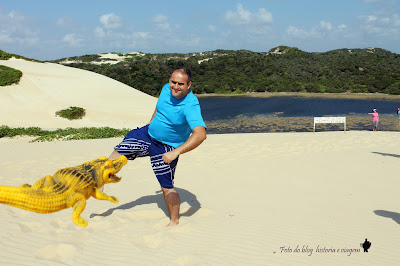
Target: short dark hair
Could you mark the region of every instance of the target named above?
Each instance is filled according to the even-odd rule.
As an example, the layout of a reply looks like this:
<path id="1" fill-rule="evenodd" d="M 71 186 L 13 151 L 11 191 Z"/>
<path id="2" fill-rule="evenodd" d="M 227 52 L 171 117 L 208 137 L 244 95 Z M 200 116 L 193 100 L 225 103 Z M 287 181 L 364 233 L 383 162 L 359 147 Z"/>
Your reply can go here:
<path id="1" fill-rule="evenodd" d="M 188 69 L 184 67 L 176 67 L 173 71 L 172 73 L 176 72 L 174 71 L 179 71 L 181 73 L 185 75 L 187 75 L 188 79 L 187 80 L 188 83 L 191 82 L 191 71 Z"/>

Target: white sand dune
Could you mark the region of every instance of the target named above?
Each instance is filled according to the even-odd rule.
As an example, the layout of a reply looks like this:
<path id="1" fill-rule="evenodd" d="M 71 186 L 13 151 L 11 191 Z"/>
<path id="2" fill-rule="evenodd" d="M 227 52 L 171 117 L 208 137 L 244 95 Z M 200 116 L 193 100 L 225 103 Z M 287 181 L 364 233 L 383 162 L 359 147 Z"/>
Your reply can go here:
<path id="1" fill-rule="evenodd" d="M 400 157 L 398 132 L 350 132 L 284 133 L 209 135 L 206 141 L 195 150 L 181 156 L 176 173 L 175 185 L 181 197 L 181 224 L 175 227 L 165 227 L 169 220 L 165 204 L 157 181 L 152 172 L 148 158 L 141 158 L 127 164 L 119 174 L 123 178 L 120 183 L 106 185 L 105 192 L 119 198 L 118 204 L 90 198 L 82 215 L 89 223 L 88 227 L 82 228 L 74 224 L 71 218 L 72 208 L 51 214 L 39 214 L 0 204 L 0 265 L 400 265 L 398 242 L 400 238 L 400 206 L 398 201 L 400 182 L 398 177 Z M 33 183 L 41 177 L 53 173 L 60 168 L 77 165 L 102 155 L 107 156 L 120 139 L 65 141 L 42 143 L 28 143 L 28 138 L 0 139 L 0 184 L 16 186 L 26 183 Z M 373 244 L 367 254 L 360 245 L 366 238 Z M 130 121 L 140 121 L 133 113 Z"/>
<path id="2" fill-rule="evenodd" d="M 0 88 L 0 125 L 6 125 L 12 127 L 23 127 L 36 126 L 50 129 L 72 127 L 100 127 L 107 126 L 115 128 L 129 128 L 135 125 L 142 125 L 148 122 L 155 107 L 156 98 L 150 96 L 112 79 L 95 73 L 52 63 L 40 63 L 27 61 L 20 59 L 11 59 L 6 61 L 0 59 L 0 64 L 14 68 L 24 72 L 19 84 Z M 80 120 L 70 120 L 54 116 L 56 111 L 69 108 L 71 106 L 83 107 L 86 111 L 86 116 Z"/>

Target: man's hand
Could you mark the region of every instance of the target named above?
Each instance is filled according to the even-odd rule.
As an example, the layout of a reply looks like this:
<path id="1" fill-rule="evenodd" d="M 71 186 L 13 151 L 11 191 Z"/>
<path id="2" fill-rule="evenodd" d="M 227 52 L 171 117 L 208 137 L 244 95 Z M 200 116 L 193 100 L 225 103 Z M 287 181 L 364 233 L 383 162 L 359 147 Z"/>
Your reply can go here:
<path id="1" fill-rule="evenodd" d="M 170 163 L 174 160 L 179 156 L 179 153 L 175 150 L 173 150 L 169 152 L 163 154 L 162 159 L 164 162 L 169 164 Z"/>
<path id="2" fill-rule="evenodd" d="M 175 149 L 171 151 L 164 154 L 162 158 L 162 160 L 166 163 L 170 163 L 174 160 L 180 155 L 192 150 L 200 145 L 206 138 L 206 131 L 205 127 L 201 126 L 200 126 L 193 128 L 192 133 L 188 139 L 181 145 Z"/>

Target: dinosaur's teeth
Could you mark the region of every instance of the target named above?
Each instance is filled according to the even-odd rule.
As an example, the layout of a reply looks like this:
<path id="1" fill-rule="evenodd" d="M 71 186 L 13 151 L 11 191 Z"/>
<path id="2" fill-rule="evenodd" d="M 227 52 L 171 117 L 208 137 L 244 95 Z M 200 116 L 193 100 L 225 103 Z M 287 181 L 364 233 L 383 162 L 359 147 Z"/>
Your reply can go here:
<path id="1" fill-rule="evenodd" d="M 121 179 L 119 177 L 111 173 L 110 172 L 109 177 L 113 179 L 118 179 L 116 180 Z"/>

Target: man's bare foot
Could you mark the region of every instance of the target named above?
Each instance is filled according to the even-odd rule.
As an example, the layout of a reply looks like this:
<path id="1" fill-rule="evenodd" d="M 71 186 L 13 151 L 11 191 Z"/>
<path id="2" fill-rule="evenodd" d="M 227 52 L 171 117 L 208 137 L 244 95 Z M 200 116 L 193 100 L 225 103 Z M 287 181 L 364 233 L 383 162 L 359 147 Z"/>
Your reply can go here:
<path id="1" fill-rule="evenodd" d="M 177 221 L 169 221 L 171 222 L 167 225 L 170 226 L 175 226 L 179 224 L 179 220 Z"/>

